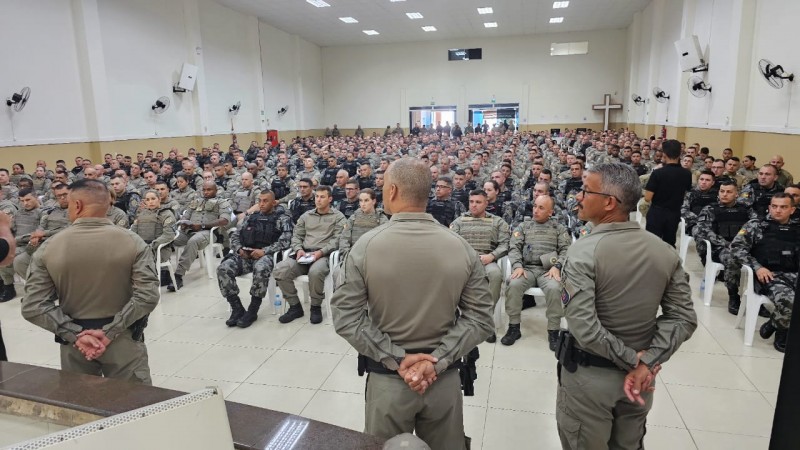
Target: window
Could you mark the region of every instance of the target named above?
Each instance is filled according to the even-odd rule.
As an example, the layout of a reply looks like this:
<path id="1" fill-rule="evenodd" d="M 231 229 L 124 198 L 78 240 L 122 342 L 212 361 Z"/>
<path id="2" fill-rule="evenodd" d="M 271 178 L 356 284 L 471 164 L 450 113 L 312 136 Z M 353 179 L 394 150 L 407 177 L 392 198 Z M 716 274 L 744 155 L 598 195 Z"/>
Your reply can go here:
<path id="1" fill-rule="evenodd" d="M 579 55 L 588 54 L 588 41 L 583 41 L 581 42 L 557 43 L 551 43 L 550 54 L 552 56 L 558 56 Z"/>

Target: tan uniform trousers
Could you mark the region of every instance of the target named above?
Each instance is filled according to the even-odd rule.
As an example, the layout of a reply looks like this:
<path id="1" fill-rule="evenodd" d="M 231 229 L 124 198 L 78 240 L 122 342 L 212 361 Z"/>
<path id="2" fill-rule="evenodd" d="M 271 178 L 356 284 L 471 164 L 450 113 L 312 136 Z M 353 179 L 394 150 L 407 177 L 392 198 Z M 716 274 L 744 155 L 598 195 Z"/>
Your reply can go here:
<path id="1" fill-rule="evenodd" d="M 31 254 L 26 251 L 27 247 L 19 248 L 18 246 L 15 257 L 13 261 L 13 267 L 14 271 L 21 279 L 26 280 L 27 278 L 27 273 L 31 260 Z"/>
<path id="2" fill-rule="evenodd" d="M 174 274 L 182 276 L 188 271 L 191 265 L 205 247 L 209 245 L 210 233 L 209 230 L 195 232 L 190 235 L 182 231 L 173 242 L 173 246 L 178 247 L 183 247 L 183 249 Z"/>
<path id="3" fill-rule="evenodd" d="M 623 392 L 623 382 L 626 372 L 612 368 L 590 367 L 579 366 L 575 373 L 570 373 L 561 367 L 560 384 L 557 394 L 557 405 L 556 416 L 559 435 L 564 450 L 630 450 L 643 449 L 643 440 L 646 429 L 646 417 L 652 406 L 653 396 L 651 392 L 643 395 L 646 401 L 645 406 L 630 402 Z"/>
<path id="4" fill-rule="evenodd" d="M 545 295 L 546 303 L 547 330 L 560 330 L 560 320 L 563 316 L 563 307 L 560 300 L 561 286 L 559 282 L 545 275 L 549 272 L 538 266 L 525 267 L 525 277 L 510 280 L 506 290 L 505 306 L 506 312 L 509 317 L 509 324 L 518 324 L 521 322 L 522 298 L 525 291 L 533 287 L 538 287 L 542 289 Z"/>
<path id="5" fill-rule="evenodd" d="M 484 266 L 489 282 L 489 289 L 495 306 L 500 298 L 504 275 L 500 267 L 495 261 Z"/>
<path id="6" fill-rule="evenodd" d="M 312 306 L 320 306 L 325 296 L 324 287 L 325 279 L 329 273 L 328 257 L 323 257 L 311 264 L 299 264 L 294 258 L 289 258 L 277 264 L 273 271 L 273 275 L 286 301 L 290 305 L 296 305 L 300 302 L 294 280 L 301 275 L 308 275 L 309 281 L 309 290 L 310 302 Z"/>
<path id="7" fill-rule="evenodd" d="M 369 374 L 366 387 L 365 433 L 387 439 L 403 433 L 414 433 L 434 450 L 461 450 L 466 449 L 463 420 L 463 398 L 461 392 L 459 370 L 451 369 L 442 374 L 422 396 L 410 389 L 406 383 L 397 375 Z"/>
<path id="8" fill-rule="evenodd" d="M 87 361 L 81 352 L 72 345 L 61 345 L 61 368 L 66 371 L 117 379 L 150 385 L 152 384 L 149 367 L 147 349 L 145 343 L 133 340 L 129 329 L 122 333 L 109 345 L 104 353 L 97 360 Z"/>

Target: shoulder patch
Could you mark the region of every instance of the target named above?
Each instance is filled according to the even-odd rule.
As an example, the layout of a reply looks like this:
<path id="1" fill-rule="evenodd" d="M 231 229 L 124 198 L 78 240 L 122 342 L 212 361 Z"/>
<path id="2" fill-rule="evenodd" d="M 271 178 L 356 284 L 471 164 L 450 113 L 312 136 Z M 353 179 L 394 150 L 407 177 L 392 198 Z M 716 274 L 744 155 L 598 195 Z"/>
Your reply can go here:
<path id="1" fill-rule="evenodd" d="M 515 236 L 513 237 L 520 237 L 521 235 L 520 231 L 515 231 L 513 235 Z"/>
<path id="2" fill-rule="evenodd" d="M 741 228 L 739 232 L 738 231 L 738 235 L 743 235 L 747 234 L 747 232 L 745 228 Z"/>

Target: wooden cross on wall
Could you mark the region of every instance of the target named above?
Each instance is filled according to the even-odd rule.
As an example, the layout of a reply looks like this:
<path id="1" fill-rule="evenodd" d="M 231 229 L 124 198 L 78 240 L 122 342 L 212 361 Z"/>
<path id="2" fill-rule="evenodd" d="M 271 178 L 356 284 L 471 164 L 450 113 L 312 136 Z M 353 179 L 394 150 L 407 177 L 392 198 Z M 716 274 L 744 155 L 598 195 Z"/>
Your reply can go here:
<path id="1" fill-rule="evenodd" d="M 622 109 L 623 104 L 612 104 L 611 101 L 610 94 L 604 94 L 604 104 L 597 104 L 592 106 L 593 110 L 604 110 L 604 122 L 603 129 L 604 131 L 609 129 L 609 119 L 610 111 L 616 109 Z"/>

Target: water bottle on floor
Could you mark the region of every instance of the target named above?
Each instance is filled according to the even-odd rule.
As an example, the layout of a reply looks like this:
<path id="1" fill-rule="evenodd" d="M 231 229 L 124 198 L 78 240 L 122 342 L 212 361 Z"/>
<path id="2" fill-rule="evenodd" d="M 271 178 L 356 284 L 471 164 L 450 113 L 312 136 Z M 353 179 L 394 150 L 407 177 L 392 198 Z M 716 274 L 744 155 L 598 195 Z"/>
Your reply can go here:
<path id="1" fill-rule="evenodd" d="M 273 315 L 276 315 L 282 312 L 282 302 L 280 294 L 276 293 L 273 305 L 274 307 Z"/>
<path id="2" fill-rule="evenodd" d="M 701 279 L 700 290 L 703 291 L 705 290 L 705 279 L 703 279 L 702 281 Z"/>

